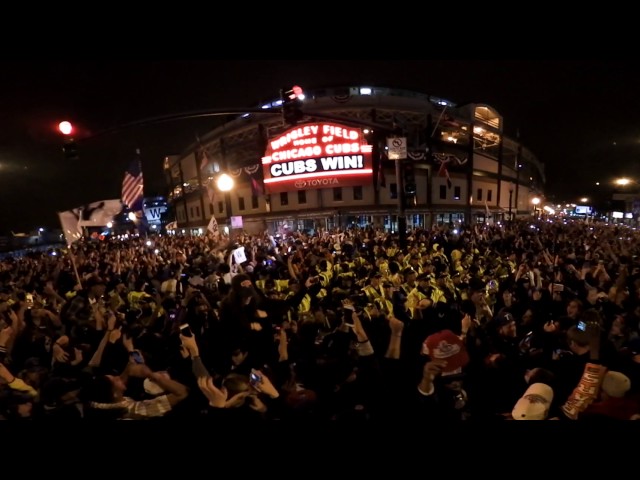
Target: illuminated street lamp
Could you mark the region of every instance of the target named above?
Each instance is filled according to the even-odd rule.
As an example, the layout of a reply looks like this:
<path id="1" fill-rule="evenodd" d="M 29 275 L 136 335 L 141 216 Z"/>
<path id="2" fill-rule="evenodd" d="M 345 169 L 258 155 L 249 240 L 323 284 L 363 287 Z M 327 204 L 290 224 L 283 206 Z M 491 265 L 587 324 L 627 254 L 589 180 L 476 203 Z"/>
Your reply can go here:
<path id="1" fill-rule="evenodd" d="M 534 207 L 533 209 L 533 213 L 534 217 L 537 217 L 538 207 L 538 206 L 541 202 L 541 199 L 538 197 L 533 197 L 531 201 Z"/>
<path id="2" fill-rule="evenodd" d="M 587 203 L 589 199 L 587 197 L 583 197 L 579 200 L 583 203 Z"/>
<path id="3" fill-rule="evenodd" d="M 224 192 L 228 192 L 232 190 L 234 186 L 234 181 L 232 177 L 225 173 L 223 173 L 218 177 L 217 182 L 217 186 L 220 191 Z"/>
<path id="4" fill-rule="evenodd" d="M 235 183 L 232 177 L 225 173 L 221 173 L 218 177 L 216 181 L 217 188 L 224 193 L 225 207 L 226 214 L 229 225 L 231 224 L 232 207 L 231 202 L 231 197 L 229 192 L 234 188 Z M 225 232 L 228 227 L 225 226 Z"/>
<path id="5" fill-rule="evenodd" d="M 624 186 L 629 185 L 633 181 L 628 178 L 619 178 L 615 180 L 615 184 L 619 186 Z"/>

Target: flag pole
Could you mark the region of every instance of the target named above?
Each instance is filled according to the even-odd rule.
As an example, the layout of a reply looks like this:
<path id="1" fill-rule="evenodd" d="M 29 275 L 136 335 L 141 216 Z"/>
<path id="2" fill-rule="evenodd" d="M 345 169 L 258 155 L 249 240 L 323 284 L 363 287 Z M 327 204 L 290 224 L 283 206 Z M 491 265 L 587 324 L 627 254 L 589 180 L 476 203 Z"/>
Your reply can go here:
<path id="1" fill-rule="evenodd" d="M 77 281 L 78 285 L 82 288 L 82 282 L 78 272 L 77 265 L 75 259 L 75 255 L 73 254 L 71 245 L 68 245 L 68 252 L 73 268 Z"/>
<path id="2" fill-rule="evenodd" d="M 71 211 L 65 212 L 57 212 L 66 242 L 67 248 L 67 252 L 71 261 L 74 272 L 79 286 L 82 288 L 82 283 L 78 271 L 74 255 L 72 251 L 72 243 L 82 237 L 82 231 L 78 229 L 79 215 L 77 215 Z M 71 218 L 66 214 L 71 213 Z"/>
<path id="3" fill-rule="evenodd" d="M 449 105 L 445 105 L 439 116 L 437 121 L 431 133 L 431 138 L 434 135 L 439 125 L 446 110 L 448 106 Z"/>

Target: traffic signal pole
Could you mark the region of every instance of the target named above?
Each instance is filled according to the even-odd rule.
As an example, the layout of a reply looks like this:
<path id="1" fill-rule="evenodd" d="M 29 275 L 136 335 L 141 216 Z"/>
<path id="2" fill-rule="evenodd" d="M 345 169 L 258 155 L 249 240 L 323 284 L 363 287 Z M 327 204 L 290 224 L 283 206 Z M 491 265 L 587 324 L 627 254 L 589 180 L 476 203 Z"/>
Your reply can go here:
<path id="1" fill-rule="evenodd" d="M 402 170 L 403 159 L 395 159 L 395 171 L 397 186 L 397 223 L 399 246 L 403 250 L 406 246 L 407 240 L 406 229 L 407 225 L 405 213 L 404 184 L 404 176 Z"/>

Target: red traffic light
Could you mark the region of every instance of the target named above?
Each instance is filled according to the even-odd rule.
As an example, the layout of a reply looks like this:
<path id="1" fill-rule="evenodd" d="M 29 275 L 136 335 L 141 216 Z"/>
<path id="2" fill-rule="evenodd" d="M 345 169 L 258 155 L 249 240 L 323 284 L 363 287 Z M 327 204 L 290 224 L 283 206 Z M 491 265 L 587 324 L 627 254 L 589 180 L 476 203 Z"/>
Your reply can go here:
<path id="1" fill-rule="evenodd" d="M 73 131 L 73 127 L 70 122 L 66 121 L 63 121 L 59 123 L 58 128 L 61 133 L 65 135 L 70 135 Z"/>

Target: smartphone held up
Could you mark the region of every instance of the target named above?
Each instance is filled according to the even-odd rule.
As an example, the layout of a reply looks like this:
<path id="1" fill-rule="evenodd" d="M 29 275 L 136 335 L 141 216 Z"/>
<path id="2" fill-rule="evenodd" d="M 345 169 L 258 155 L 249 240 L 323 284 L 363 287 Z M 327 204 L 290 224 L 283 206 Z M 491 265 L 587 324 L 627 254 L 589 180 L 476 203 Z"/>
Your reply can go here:
<path id="1" fill-rule="evenodd" d="M 192 337 L 193 335 L 192 331 L 188 323 L 187 323 L 180 325 L 180 334 L 185 337 Z"/>

